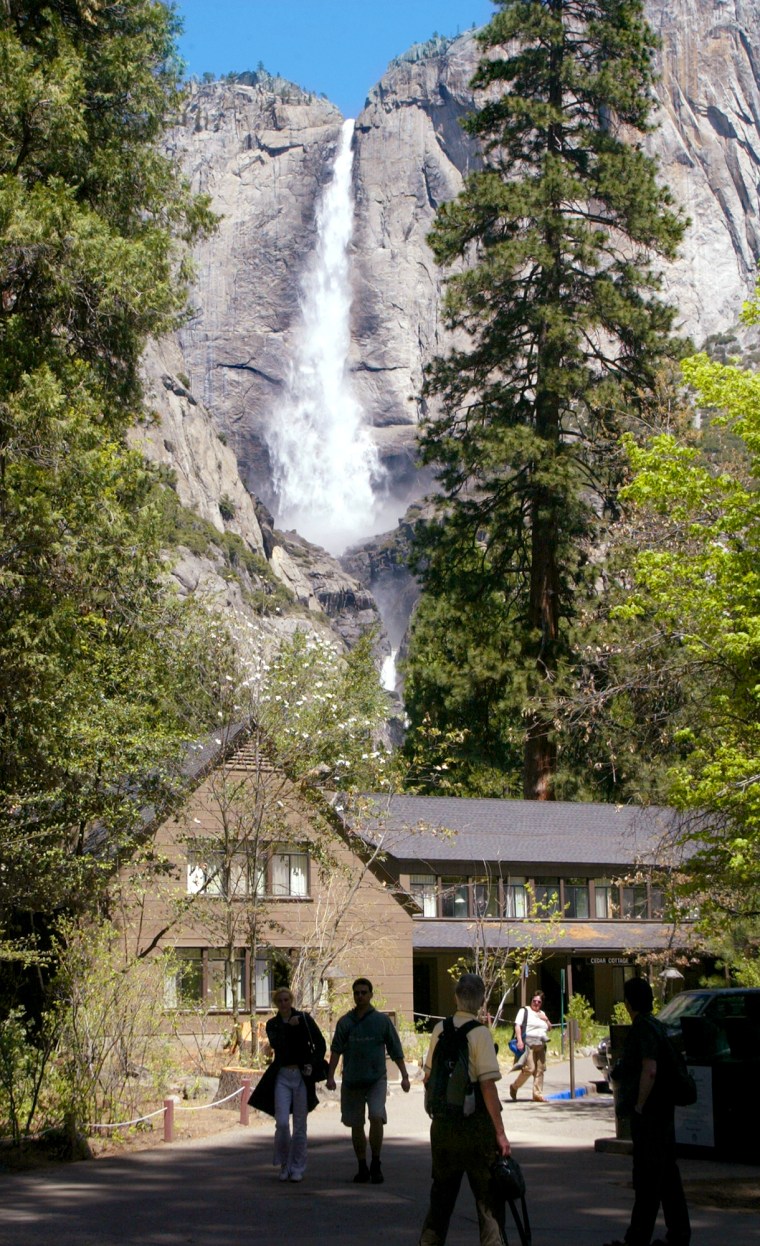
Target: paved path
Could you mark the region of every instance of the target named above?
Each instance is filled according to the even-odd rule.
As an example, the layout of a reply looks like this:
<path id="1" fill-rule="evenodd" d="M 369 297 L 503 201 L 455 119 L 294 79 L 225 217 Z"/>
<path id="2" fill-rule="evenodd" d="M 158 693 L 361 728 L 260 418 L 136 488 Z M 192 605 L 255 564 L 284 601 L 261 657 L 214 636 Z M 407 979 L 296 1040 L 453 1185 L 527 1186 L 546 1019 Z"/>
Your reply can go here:
<path id="1" fill-rule="evenodd" d="M 355 1187 L 351 1182 L 354 1166 L 348 1133 L 340 1124 L 336 1104 L 325 1104 L 309 1117 L 310 1155 L 308 1173 L 301 1185 L 280 1183 L 271 1162 L 272 1126 L 236 1127 L 222 1135 L 145 1152 L 22 1175 L 0 1175 L 0 1246 L 249 1246 L 415 1246 L 424 1212 L 429 1181 L 428 1125 L 419 1084 L 405 1097 L 397 1087 L 391 1092 L 384 1159 L 385 1185 Z M 615 1136 L 611 1098 L 591 1095 L 579 1100 L 536 1105 L 525 1099 L 506 1106 L 507 1131 L 527 1177 L 534 1246 L 597 1246 L 624 1230 L 631 1201 L 629 1158 L 594 1151 L 594 1138 Z M 695 1246 L 760 1246 L 760 1227 L 756 1213 L 692 1207 Z M 469 1190 L 462 1190 L 447 1246 L 475 1246 L 477 1240 L 475 1209 Z M 681 1164 L 685 1180 L 724 1179 L 734 1176 L 760 1177 L 760 1170 L 690 1159 Z M 545 1088 L 550 1092 L 567 1086 L 567 1067 L 553 1066 Z M 510 1246 L 519 1242 L 514 1227 L 509 1234 Z"/>

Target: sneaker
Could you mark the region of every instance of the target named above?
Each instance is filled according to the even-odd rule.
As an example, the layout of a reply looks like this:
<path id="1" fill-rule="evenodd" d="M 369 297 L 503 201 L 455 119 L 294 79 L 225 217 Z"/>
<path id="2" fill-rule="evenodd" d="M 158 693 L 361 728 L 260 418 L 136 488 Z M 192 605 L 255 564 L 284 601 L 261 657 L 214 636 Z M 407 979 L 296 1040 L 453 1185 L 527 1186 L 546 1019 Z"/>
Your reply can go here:
<path id="1" fill-rule="evenodd" d="M 381 1184 L 385 1181 L 382 1172 L 380 1160 L 377 1158 L 373 1158 L 370 1167 L 370 1179 L 372 1184 Z"/>
<path id="2" fill-rule="evenodd" d="M 280 1169 L 279 1177 L 279 1181 L 284 1182 L 288 1180 L 290 1176 L 289 1171 L 287 1165 L 282 1165 Z"/>
<path id="3" fill-rule="evenodd" d="M 370 1171 L 366 1161 L 360 1161 L 358 1170 L 353 1179 L 353 1183 L 366 1183 L 370 1181 Z"/>
<path id="4" fill-rule="evenodd" d="M 296 1173 L 290 1173 L 289 1178 L 290 1181 L 296 1183 L 301 1182 L 304 1174 Z"/>

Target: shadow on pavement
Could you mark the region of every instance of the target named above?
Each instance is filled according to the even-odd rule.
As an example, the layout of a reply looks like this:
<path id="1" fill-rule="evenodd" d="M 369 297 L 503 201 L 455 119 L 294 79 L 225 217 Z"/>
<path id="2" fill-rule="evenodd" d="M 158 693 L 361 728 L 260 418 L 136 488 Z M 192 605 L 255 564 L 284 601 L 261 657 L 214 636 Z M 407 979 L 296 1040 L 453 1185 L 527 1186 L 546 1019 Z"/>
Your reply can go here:
<path id="1" fill-rule="evenodd" d="M 0 1177 L 0 1244 L 8 1246 L 116 1246 L 139 1243 L 149 1246 L 225 1246 L 251 1240 L 259 1246 L 278 1246 L 284 1238 L 301 1246 L 396 1246 L 415 1246 L 426 1208 L 430 1168 L 426 1118 L 411 1094 L 405 1103 L 391 1101 L 383 1160 L 386 1182 L 380 1186 L 354 1186 L 351 1180 L 355 1167 L 349 1139 L 334 1110 L 315 1114 L 310 1131 L 309 1168 L 302 1184 L 280 1183 L 271 1162 L 272 1134 L 270 1128 L 241 1129 L 200 1142 L 25 1175 Z M 589 1098 L 574 1103 L 512 1105 L 506 1110 L 507 1128 L 526 1176 L 534 1246 L 595 1246 L 623 1234 L 631 1204 L 630 1161 L 625 1157 L 594 1153 L 592 1137 L 599 1126 L 610 1132 L 609 1105 Z M 694 1207 L 695 1242 L 702 1246 L 760 1243 L 756 1215 Z M 447 1246 L 475 1246 L 478 1235 L 473 1201 L 466 1187 L 461 1193 Z M 507 1219 L 510 1246 L 518 1244 L 517 1232 Z"/>

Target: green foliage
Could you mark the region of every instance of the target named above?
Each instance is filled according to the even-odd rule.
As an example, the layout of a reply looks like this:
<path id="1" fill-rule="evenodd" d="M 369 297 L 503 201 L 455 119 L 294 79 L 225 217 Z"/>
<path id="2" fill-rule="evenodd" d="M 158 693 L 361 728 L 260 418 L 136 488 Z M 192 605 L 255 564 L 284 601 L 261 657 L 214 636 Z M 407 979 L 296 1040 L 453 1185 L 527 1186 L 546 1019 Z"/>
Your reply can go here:
<path id="1" fill-rule="evenodd" d="M 57 976 L 54 983 L 57 1023 L 56 1076 L 55 1088 L 60 1116 L 73 1120 L 79 1130 L 91 1123 L 118 1123 L 138 1115 L 146 1098 L 154 1100 L 164 1092 L 171 1067 L 168 1036 L 162 1033 L 166 975 L 171 966 L 165 958 L 129 958 L 124 952 L 121 933 L 107 922 L 99 928 L 77 929 L 72 923 L 61 926 Z"/>
<path id="2" fill-rule="evenodd" d="M 105 880 L 143 826 L 142 810 L 172 800 L 174 768 L 184 739 L 212 710 L 199 678 L 210 633 L 193 608 L 178 601 L 167 587 L 154 494 L 156 476 L 128 446 L 126 433 L 140 411 L 139 361 L 147 337 L 176 327 L 184 313 L 189 273 L 184 244 L 213 223 L 204 200 L 193 198 L 157 142 L 178 101 L 173 14 L 154 0 L 128 0 L 115 6 L 53 2 L 42 7 L 9 0 L 0 19 L 0 725 L 0 870 L 3 878 L 0 924 L 3 946 L 43 957 L 50 952 L 51 926 L 64 908 L 96 912 Z M 5 1008 L 17 992 L 36 992 L 43 978 L 4 954 L 0 964 Z"/>
<path id="3" fill-rule="evenodd" d="M 416 565 L 426 594 L 434 599 L 411 646 L 408 671 L 415 698 L 410 716 L 413 737 L 426 714 L 438 730 L 456 726 L 468 733 L 470 754 L 489 754 L 496 739 L 496 765 L 513 767 L 515 750 L 521 754 L 525 796 L 551 796 L 558 755 L 554 725 L 541 700 L 567 681 L 579 608 L 593 587 L 589 553 L 601 513 L 615 495 L 622 469 L 618 436 L 653 388 L 661 360 L 678 351 L 669 334 L 674 312 L 661 301 L 655 258 L 672 258 L 684 226 L 659 182 L 655 165 L 629 137 L 649 129 L 655 39 L 636 0 L 614 4 L 500 0 L 493 21 L 478 35 L 484 54 L 473 83 L 489 94 L 465 125 L 483 143 L 486 167 L 470 176 L 460 197 L 440 209 L 429 241 L 439 263 L 456 268 L 447 285 L 446 322 L 467 344 L 434 361 L 426 377 L 426 394 L 439 400 L 421 430 L 422 459 L 437 468 L 440 489 L 437 521 L 418 527 Z M 446 631 L 460 618 L 471 644 L 460 663 Z M 432 631 L 434 679 L 426 682 L 427 642 Z M 478 705 L 486 689 L 486 722 Z M 462 689 L 471 674 L 472 695 Z"/>
<path id="4" fill-rule="evenodd" d="M 631 1025 L 631 1018 L 623 1001 L 619 1001 L 614 1004 L 611 1016 L 611 1023 L 619 1025 Z"/>
<path id="5" fill-rule="evenodd" d="M 589 1001 L 581 994 L 574 994 L 567 1005 L 566 1017 L 578 1024 L 578 1041 L 581 1046 L 589 1045 L 595 1038 L 597 1025 L 594 1020 L 594 1011 Z"/>
<path id="6" fill-rule="evenodd" d="M 323 775 L 324 780 L 341 790 L 373 790 L 382 781 L 387 754 L 376 742 L 387 711 L 387 699 L 379 683 L 372 647 L 373 635 L 367 632 L 346 656 L 338 656 L 332 641 L 298 630 L 290 641 L 285 642 L 271 661 L 257 659 L 251 683 L 257 721 L 290 772 L 302 776 L 312 772 Z"/>
<path id="7" fill-rule="evenodd" d="M 669 435 L 657 436 L 644 448 L 627 443 L 635 475 L 624 496 L 631 505 L 658 516 L 660 540 L 636 557 L 634 590 L 617 614 L 633 631 L 643 624 L 679 654 L 689 710 L 677 734 L 680 753 L 669 769 L 668 799 L 685 814 L 685 834 L 700 846 L 697 856 L 690 864 L 691 885 L 700 895 L 703 922 L 720 934 L 727 909 L 736 918 L 757 918 L 760 853 L 760 714 L 758 674 L 760 663 L 760 505 L 756 482 L 760 471 L 760 378 L 753 372 L 711 361 L 699 354 L 683 363 L 684 377 L 693 388 L 699 405 L 718 427 L 726 426 L 745 453 L 720 471 L 698 446 L 685 446 Z M 748 947 L 754 938 L 746 931 Z"/>
<path id="8" fill-rule="evenodd" d="M 33 1033 L 25 1018 L 22 1009 L 11 1009 L 0 1027 L 0 1136 L 10 1136 L 14 1146 L 18 1147 L 29 1132 L 36 1111 L 45 1072 L 52 1049 L 49 1039 Z"/>
<path id="9" fill-rule="evenodd" d="M 236 504 L 228 495 L 224 494 L 219 498 L 219 509 L 222 519 L 226 522 L 234 521 L 236 510 Z"/>

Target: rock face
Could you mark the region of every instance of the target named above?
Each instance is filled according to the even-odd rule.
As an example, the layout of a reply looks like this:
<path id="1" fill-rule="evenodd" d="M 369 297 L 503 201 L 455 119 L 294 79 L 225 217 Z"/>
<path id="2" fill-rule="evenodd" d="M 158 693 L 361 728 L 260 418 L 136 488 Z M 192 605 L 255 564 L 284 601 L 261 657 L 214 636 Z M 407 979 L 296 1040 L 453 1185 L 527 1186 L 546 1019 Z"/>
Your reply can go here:
<path id="1" fill-rule="evenodd" d="M 243 482 L 273 508 L 266 440 L 267 426 L 291 363 L 292 329 L 298 312 L 299 278 L 314 243 L 316 203 L 331 169 L 342 120 L 334 107 L 285 84 L 259 81 L 256 74 L 237 81 L 196 86 L 171 142 L 195 188 L 207 191 L 222 219 L 219 231 L 198 250 L 197 315 L 180 340 L 193 392 L 204 400 L 235 453 Z M 374 89 L 356 123 L 353 336 L 350 364 L 356 388 L 386 467 L 388 488 L 397 513 L 427 487 L 414 464 L 414 429 L 422 409 L 420 394 L 424 364 L 446 345 L 440 319 L 441 279 L 425 240 L 438 204 L 455 196 L 479 155 L 458 122 L 474 103 L 469 84 L 479 52 L 470 32 L 454 41 L 436 40 L 400 57 Z M 663 176 L 692 220 L 679 260 L 665 274 L 665 294 L 682 309 L 682 329 L 697 341 L 731 326 L 753 282 L 760 245 L 757 184 L 760 165 L 760 0 L 648 0 L 648 17 L 661 38 L 660 129 L 646 141 L 660 160 Z"/>
<path id="2" fill-rule="evenodd" d="M 179 498 L 223 534 L 238 533 L 316 626 L 330 618 L 349 644 L 357 628 L 378 617 L 365 583 L 382 601 L 393 646 L 416 591 L 402 560 L 403 532 L 354 551 L 339 564 L 295 534 L 279 534 L 268 510 L 276 509 L 266 437 L 293 362 L 302 274 L 314 249 L 317 203 L 331 173 L 343 121 L 335 106 L 265 74 L 193 86 L 182 120 L 168 141 L 195 190 L 207 193 L 221 219 L 217 233 L 197 248 L 196 313 L 176 341 L 151 348 L 145 361 L 151 398 L 161 422 L 140 431 L 148 455 L 174 470 Z M 400 57 L 370 94 L 355 127 L 352 339 L 349 363 L 355 388 L 386 469 L 385 527 L 429 487 L 415 463 L 415 428 L 424 408 L 420 397 L 424 365 L 447 345 L 440 317 L 442 281 L 425 240 L 437 207 L 457 194 L 467 173 L 478 165 L 479 154 L 458 123 L 474 103 L 469 84 L 478 56 L 476 41 L 471 33 L 452 41 L 434 40 Z M 740 304 L 753 287 L 760 247 L 758 176 L 760 169 L 760 0 L 647 0 L 648 18 L 662 39 L 659 129 L 646 140 L 675 196 L 692 220 L 679 259 L 664 275 L 664 292 L 681 310 L 681 328 L 698 343 L 733 326 Z M 187 583 L 202 576 L 190 558 L 182 570 Z M 215 564 L 204 573 L 230 584 Z"/>
<path id="3" fill-rule="evenodd" d="M 684 330 L 700 345 L 707 336 L 722 332 L 734 324 L 743 300 L 753 288 L 760 254 L 760 222 L 758 192 L 760 172 L 760 2 L 750 0 L 647 0 L 647 17 L 662 41 L 659 63 L 661 78 L 658 88 L 660 130 L 648 139 L 649 150 L 659 156 L 663 178 L 691 220 L 678 260 L 664 275 L 665 296 L 682 310 Z"/>
<path id="4" fill-rule="evenodd" d="M 194 191 L 207 193 L 221 219 L 216 233 L 197 250 L 196 315 L 179 339 L 193 390 L 206 404 L 235 454 L 243 482 L 268 505 L 273 503 L 265 432 L 270 410 L 281 394 L 291 355 L 290 331 L 298 311 L 299 278 L 315 241 L 315 206 L 321 187 L 329 177 L 343 120 L 338 110 L 326 101 L 316 100 L 289 84 L 268 81 L 262 86 L 254 74 L 247 80 L 193 86 L 181 125 L 170 135 L 169 148 L 178 157 Z"/>

